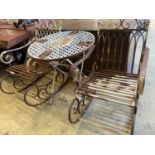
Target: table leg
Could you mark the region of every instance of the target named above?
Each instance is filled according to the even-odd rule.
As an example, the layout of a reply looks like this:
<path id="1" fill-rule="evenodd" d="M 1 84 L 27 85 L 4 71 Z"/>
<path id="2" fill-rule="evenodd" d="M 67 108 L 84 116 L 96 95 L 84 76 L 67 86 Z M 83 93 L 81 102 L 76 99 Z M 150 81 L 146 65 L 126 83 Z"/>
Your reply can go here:
<path id="1" fill-rule="evenodd" d="M 84 63 L 83 59 L 84 59 L 86 53 L 84 51 L 81 61 L 81 66 L 80 70 L 77 66 L 76 68 L 77 69 L 73 71 L 73 81 L 76 81 L 80 80 L 81 82 L 83 71 Z M 74 64 L 70 59 L 66 59 L 66 60 L 70 65 L 74 65 Z M 80 71 L 80 75 L 78 75 L 79 73 Z M 77 78 L 77 76 L 78 76 L 78 77 Z M 77 80 L 75 80 L 75 79 L 76 79 Z"/>
<path id="2" fill-rule="evenodd" d="M 52 89 L 51 93 L 54 93 L 54 88 L 56 76 L 56 69 L 54 69 L 54 72 L 52 84 Z"/>
<path id="3" fill-rule="evenodd" d="M 81 80 L 83 71 L 84 61 L 82 61 L 80 73 L 80 82 Z M 85 55 L 85 51 L 83 54 L 83 58 L 81 59 L 83 59 Z"/>
<path id="4" fill-rule="evenodd" d="M 67 82 L 68 80 L 67 79 L 69 78 L 65 79 L 65 77 L 66 73 L 57 66 L 62 66 L 63 64 L 56 65 L 54 64 L 50 64 L 52 65 L 54 69 L 53 76 L 52 86 L 51 93 L 51 97 L 50 101 L 52 102 L 51 105 L 53 103 L 54 97 L 64 86 Z M 57 88 L 59 89 L 54 91 L 55 85 L 55 83 L 57 79 L 56 75 L 57 77 L 57 71 L 61 74 L 63 75 L 63 79 L 61 84 L 59 88 Z M 59 74 L 58 76 L 60 76 Z"/>

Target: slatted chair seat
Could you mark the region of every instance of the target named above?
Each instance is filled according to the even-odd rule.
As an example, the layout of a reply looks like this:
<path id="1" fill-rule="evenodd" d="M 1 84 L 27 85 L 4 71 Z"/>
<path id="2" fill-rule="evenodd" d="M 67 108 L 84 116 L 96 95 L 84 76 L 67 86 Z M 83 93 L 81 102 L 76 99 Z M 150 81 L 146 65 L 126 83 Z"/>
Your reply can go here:
<path id="1" fill-rule="evenodd" d="M 138 84 L 138 78 L 136 75 L 134 76 L 116 73 L 115 74 L 104 72 L 94 72 L 89 76 L 89 80 L 85 82 L 81 82 L 80 84 L 75 91 L 76 93 L 89 96 L 94 97 L 105 100 L 105 101 L 109 101 L 126 105 L 131 106 L 135 106 L 136 95 Z"/>
<path id="2" fill-rule="evenodd" d="M 42 62 L 40 61 L 39 63 L 37 62 L 38 65 L 33 67 L 32 65 L 31 70 L 28 70 L 27 65 L 25 64 L 18 65 L 14 65 L 8 68 L 7 71 L 8 72 L 13 75 L 15 75 L 23 78 L 26 79 L 33 81 L 37 80 L 40 77 L 44 74 L 45 74 L 51 70 L 53 69 L 51 65 L 50 64 L 46 62 Z"/>

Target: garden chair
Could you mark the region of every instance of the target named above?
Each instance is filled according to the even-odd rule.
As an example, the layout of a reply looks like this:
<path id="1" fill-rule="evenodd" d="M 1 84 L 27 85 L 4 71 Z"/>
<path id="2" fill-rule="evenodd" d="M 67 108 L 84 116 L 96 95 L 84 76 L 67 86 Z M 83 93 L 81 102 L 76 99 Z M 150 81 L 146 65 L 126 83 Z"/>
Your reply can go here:
<path id="1" fill-rule="evenodd" d="M 53 66 L 57 67 L 55 66 L 59 63 L 55 62 L 51 64 L 50 63 L 50 62 L 38 60 L 33 59 L 28 57 L 28 58 L 25 64 L 15 65 L 10 66 L 7 70 L 8 74 L 8 75 L 1 79 L 0 85 L 0 89 L 5 93 L 10 94 L 12 94 L 16 92 L 20 92 L 26 90 L 24 94 L 24 100 L 27 105 L 34 106 L 39 105 L 45 102 L 46 102 L 47 98 L 49 98 L 51 92 L 49 91 L 52 81 L 52 79 L 48 77 L 48 81 L 44 82 L 41 86 L 37 86 L 36 84 L 38 80 L 42 78 L 48 73 L 53 70 Z M 36 25 L 35 32 L 35 36 L 37 36 L 30 41 L 30 42 L 22 47 L 16 49 L 5 51 L 2 56 L 1 54 L 1 58 L 2 60 L 5 56 L 5 55 L 14 51 L 18 51 L 18 50 L 29 46 L 33 41 L 37 40 L 38 42 L 40 41 L 44 41 L 43 37 L 47 35 L 55 33 L 61 30 L 61 26 L 59 24 L 59 26 L 54 23 L 55 24 L 49 24 L 47 23 L 43 25 L 44 24 L 37 23 Z M 28 98 L 28 94 L 30 94 L 30 92 L 34 95 L 33 97 L 34 99 L 37 95 L 40 100 L 36 103 L 31 102 Z M 64 84 L 64 76 L 59 72 L 57 72 L 57 75 L 56 80 L 58 81 L 62 84 Z M 47 94 L 44 97 L 43 94 Z M 46 87 L 44 90 L 42 88 Z M 25 89 L 29 88 L 28 89 L 28 90 Z"/>
<path id="2" fill-rule="evenodd" d="M 103 23 L 99 23 L 99 28 L 97 48 L 96 59 L 93 64 L 92 70 L 84 71 L 87 73 L 88 77 L 81 80 L 78 80 L 76 89 L 75 90 L 76 96 L 72 102 L 69 109 L 69 120 L 71 123 L 75 123 L 79 121 L 86 111 L 89 104 L 86 103 L 88 97 L 100 99 L 115 104 L 123 105 L 131 108 L 133 113 L 132 114 L 132 120 L 131 133 L 133 133 L 134 124 L 136 111 L 137 111 L 137 106 L 139 95 L 143 93 L 145 80 L 146 71 L 149 54 L 149 50 L 146 46 L 147 37 L 149 24 L 149 20 L 129 20 L 122 19 L 116 21 L 118 22 L 110 26 Z M 74 66 L 73 65 L 74 69 L 78 66 Z"/>

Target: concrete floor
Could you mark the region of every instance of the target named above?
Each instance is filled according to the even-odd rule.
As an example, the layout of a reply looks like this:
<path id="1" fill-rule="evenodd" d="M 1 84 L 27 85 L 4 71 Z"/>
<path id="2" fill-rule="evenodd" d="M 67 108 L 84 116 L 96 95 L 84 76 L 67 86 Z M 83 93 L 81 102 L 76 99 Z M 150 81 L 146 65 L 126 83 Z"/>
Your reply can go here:
<path id="1" fill-rule="evenodd" d="M 145 87 L 144 94 L 140 96 L 138 107 L 138 110 L 136 119 L 136 123 L 135 127 L 134 134 L 155 134 L 155 96 L 155 84 L 154 80 L 155 76 L 155 70 L 154 72 L 155 66 L 155 52 L 154 54 L 155 48 L 155 20 L 151 20 L 150 27 L 148 35 L 147 46 L 149 47 L 150 51 L 149 60 L 147 69 L 146 82 Z"/>
<path id="2" fill-rule="evenodd" d="M 68 109 L 70 104 L 62 100 L 55 100 L 54 104 L 52 105 L 47 104 L 36 108 L 30 107 L 24 104 L 24 102 L 15 95 L 8 95 L 1 92 L 0 93 L 0 134 L 32 134 L 38 135 L 43 134 L 49 135 L 52 134 L 117 134 L 114 132 L 109 132 L 105 126 L 95 126 L 86 122 L 88 114 L 89 116 L 92 112 L 92 108 L 89 108 L 84 119 L 78 123 L 74 125 L 70 124 L 68 120 Z M 155 97 L 155 89 L 154 84 L 155 86 L 154 80 L 155 74 L 154 70 L 155 66 L 155 53 L 153 52 L 155 49 L 154 45 L 155 41 L 155 20 L 151 20 L 150 29 L 149 31 L 147 45 L 150 49 L 150 53 L 149 62 L 147 70 L 146 82 L 145 87 L 144 94 L 140 97 L 138 107 L 138 111 L 136 117 L 135 127 L 134 130 L 134 134 L 155 134 L 155 103 L 154 105 Z M 74 87 L 73 87 L 71 82 L 63 89 L 62 93 L 67 91 L 70 97 L 74 97 L 73 91 Z M 1 72 L 0 79 L 5 75 Z"/>

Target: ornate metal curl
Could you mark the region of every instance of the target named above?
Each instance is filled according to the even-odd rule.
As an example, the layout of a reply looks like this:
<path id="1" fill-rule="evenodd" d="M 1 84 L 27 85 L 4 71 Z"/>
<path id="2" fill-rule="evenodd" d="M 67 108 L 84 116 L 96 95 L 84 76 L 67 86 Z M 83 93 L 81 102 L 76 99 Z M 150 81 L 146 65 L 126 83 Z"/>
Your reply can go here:
<path id="1" fill-rule="evenodd" d="M 62 87 L 66 84 L 68 79 L 66 76 L 66 78 L 60 73 L 58 71 L 55 79 L 57 83 L 58 81 L 58 85 L 54 91 L 55 92 L 51 92 L 52 90 L 52 86 L 53 80 L 52 78 L 48 81 L 47 82 L 42 84 L 36 83 L 32 86 L 28 88 L 24 94 L 24 100 L 27 105 L 32 106 L 36 106 L 40 105 L 44 103 L 50 99 L 52 97 L 58 92 L 62 89 Z M 32 102 L 28 100 L 28 97 L 32 98 L 31 97 L 35 98 L 38 102 L 36 103 L 35 104 L 32 100 Z M 33 92 L 32 93 L 33 96 L 29 96 L 29 94 L 32 90 Z M 61 81 L 59 77 L 63 78 L 62 79 Z M 35 90 L 34 92 L 33 90 L 34 88 Z"/>
<path id="2" fill-rule="evenodd" d="M 10 64 L 14 61 L 14 57 L 13 57 L 12 53 L 23 49 L 27 47 L 34 41 L 35 41 L 35 38 L 26 44 L 18 48 L 13 49 L 9 50 L 6 50 L 0 53 L 0 61 L 5 64 Z"/>
<path id="3" fill-rule="evenodd" d="M 149 23 L 149 20 L 147 19 L 111 19 L 107 20 L 99 20 L 99 29 L 140 29 L 138 28 L 143 29 L 141 28 L 146 29 Z"/>
<path id="4" fill-rule="evenodd" d="M 70 123 L 74 124 L 78 122 L 78 120 L 79 122 L 81 117 L 82 119 L 82 117 L 88 108 L 90 104 L 91 98 L 86 98 L 86 96 L 81 95 L 80 97 L 79 94 L 72 100 L 72 102 L 70 106 L 68 116 Z"/>
<path id="5" fill-rule="evenodd" d="M 0 56 L 0 61 L 5 64 L 10 64 L 14 61 L 14 57 L 13 57 L 12 53 L 7 53 L 9 52 L 5 51 L 1 53 Z"/>
<path id="6" fill-rule="evenodd" d="M 24 83 L 28 81 L 25 81 L 24 79 L 11 74 L 7 75 L 9 76 L 5 76 L 2 80 L 1 78 L 0 85 L 0 87 L 1 91 L 7 94 L 14 94 L 15 92 L 19 92 L 27 88 L 32 82 L 30 80 L 29 83 Z M 7 80 L 11 80 L 10 82 Z"/>

